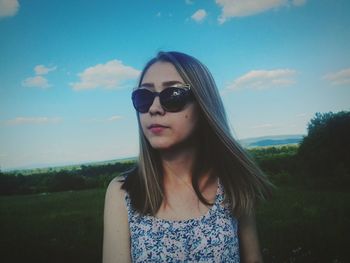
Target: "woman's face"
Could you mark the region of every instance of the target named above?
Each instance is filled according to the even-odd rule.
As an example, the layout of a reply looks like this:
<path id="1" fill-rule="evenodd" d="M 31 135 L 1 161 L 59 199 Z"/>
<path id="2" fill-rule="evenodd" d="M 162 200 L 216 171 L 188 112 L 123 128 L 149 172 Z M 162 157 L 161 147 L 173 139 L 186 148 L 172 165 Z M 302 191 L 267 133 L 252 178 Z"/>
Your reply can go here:
<path id="1" fill-rule="evenodd" d="M 194 133 L 198 120 L 199 110 L 196 102 L 188 102 L 180 112 L 168 112 L 163 109 L 157 96 L 154 100 L 148 112 L 139 114 L 141 126 L 144 134 L 153 148 L 160 150 L 168 150 L 175 146 L 185 142 Z M 160 92 L 170 86 L 185 84 L 184 81 L 172 64 L 167 62 L 156 62 L 146 72 L 142 80 L 141 86 L 152 91 Z M 161 125 L 162 127 L 156 126 Z"/>

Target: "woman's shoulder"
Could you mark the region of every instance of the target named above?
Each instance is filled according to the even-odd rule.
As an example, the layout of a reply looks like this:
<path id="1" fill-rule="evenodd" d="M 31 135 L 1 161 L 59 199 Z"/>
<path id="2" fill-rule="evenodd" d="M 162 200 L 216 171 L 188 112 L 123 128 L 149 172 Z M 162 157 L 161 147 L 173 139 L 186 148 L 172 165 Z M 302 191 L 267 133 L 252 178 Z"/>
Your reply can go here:
<path id="1" fill-rule="evenodd" d="M 116 177 L 110 182 L 107 188 L 106 194 L 105 199 L 106 197 L 106 203 L 109 200 L 116 205 L 120 206 L 123 203 L 125 194 L 125 190 L 122 188 L 123 184 L 122 178 Z"/>
<path id="2" fill-rule="evenodd" d="M 106 196 L 109 195 L 113 196 L 112 198 L 118 197 L 125 196 L 125 192 L 127 192 L 127 186 L 131 178 L 136 171 L 137 170 L 136 167 L 133 167 L 133 168 L 125 172 L 124 172 L 119 176 L 118 176 L 111 180 L 111 181 L 108 186 L 106 194 Z M 120 200 L 120 198 L 117 199 Z"/>
<path id="3" fill-rule="evenodd" d="M 105 197 L 104 216 L 104 262 L 114 262 L 118 258 L 124 262 L 129 262 L 129 239 L 128 216 L 127 208 L 125 204 L 125 192 L 122 188 L 122 184 L 121 177 L 116 177 L 108 185 Z"/>
<path id="4" fill-rule="evenodd" d="M 125 180 L 125 178 L 121 177 L 118 176 L 111 180 L 107 188 L 107 192 L 110 191 L 116 192 L 125 191 L 122 188 L 122 186 Z"/>

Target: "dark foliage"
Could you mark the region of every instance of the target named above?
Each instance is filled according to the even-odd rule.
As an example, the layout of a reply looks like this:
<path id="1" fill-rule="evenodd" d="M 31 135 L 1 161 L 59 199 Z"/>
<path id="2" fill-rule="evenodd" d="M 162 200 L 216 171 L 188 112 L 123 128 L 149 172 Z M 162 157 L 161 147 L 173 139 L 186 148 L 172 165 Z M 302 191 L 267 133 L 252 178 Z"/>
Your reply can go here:
<path id="1" fill-rule="evenodd" d="M 50 171 L 43 173 L 33 174 L 25 176 L 21 174 L 10 174 L 0 173 L 0 195 L 27 194 L 73 190 L 88 189 L 102 187 L 107 187 L 108 183 L 115 177 L 134 166 L 134 162 L 122 162 L 124 163 L 119 163 L 95 166 L 91 165 L 92 166 L 83 165 L 77 170 Z"/>
<path id="2" fill-rule="evenodd" d="M 308 135 L 304 137 L 299 148 L 297 156 L 301 168 L 308 174 L 312 176 L 324 177 L 343 176 L 350 176 L 350 156 L 349 152 L 350 144 L 350 111 L 342 111 L 337 113 L 330 112 L 326 113 L 316 113 L 314 118 L 308 123 Z"/>
<path id="3" fill-rule="evenodd" d="M 48 186 L 47 184 L 48 190 L 49 192 L 53 192 L 69 190 L 79 190 L 85 188 L 85 179 L 82 175 L 78 174 L 70 173 L 67 171 L 63 171 L 53 174 L 48 181 Z"/>
<path id="4" fill-rule="evenodd" d="M 274 174 L 282 172 L 294 172 L 296 168 L 295 156 L 297 152 L 298 146 L 283 146 L 281 147 L 255 148 L 249 150 L 253 157 L 257 162 L 261 169 L 266 173 L 270 174 Z"/>
<path id="5" fill-rule="evenodd" d="M 263 171 L 269 178 L 273 184 L 278 185 L 294 184 L 297 183 L 298 177 L 296 172 L 297 168 L 296 155 L 298 147 L 296 144 L 291 146 L 254 148 L 248 150 L 259 166 Z"/>

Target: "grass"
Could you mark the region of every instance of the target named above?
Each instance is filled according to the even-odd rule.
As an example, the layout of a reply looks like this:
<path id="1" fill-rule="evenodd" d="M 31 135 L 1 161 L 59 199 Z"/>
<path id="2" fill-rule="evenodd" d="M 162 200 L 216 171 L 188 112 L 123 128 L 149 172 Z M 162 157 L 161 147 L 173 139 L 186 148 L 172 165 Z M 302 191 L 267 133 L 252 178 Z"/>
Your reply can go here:
<path id="1" fill-rule="evenodd" d="M 265 262 L 350 262 L 350 257 L 347 251 L 350 243 L 350 238 L 348 234 L 350 233 L 350 193 L 341 192 L 311 191 L 295 188 L 284 187 L 277 190 L 273 198 L 270 202 L 263 204 L 258 211 L 257 215 L 258 219 L 258 226 Z"/>
<path id="2" fill-rule="evenodd" d="M 2 262 L 87 262 L 101 262 L 102 242 L 104 189 L 79 191 L 25 196 L 14 196 L 0 197 L 0 250 Z M 344 262 L 350 262 L 350 257 L 347 252 L 348 245 L 350 241 L 350 193 L 344 192 L 312 191 L 299 188 L 286 186 L 276 190 L 273 199 L 261 205 L 257 211 L 258 229 L 265 262 L 331 262 L 335 263 Z"/>
<path id="3" fill-rule="evenodd" d="M 1 234 L 0 239 L 1 262 L 97 262 L 101 262 L 102 236 L 102 225 L 104 190 L 89 190 L 85 191 L 67 192 L 25 196 L 0 197 L 0 210 L 1 212 L 0 223 Z"/>

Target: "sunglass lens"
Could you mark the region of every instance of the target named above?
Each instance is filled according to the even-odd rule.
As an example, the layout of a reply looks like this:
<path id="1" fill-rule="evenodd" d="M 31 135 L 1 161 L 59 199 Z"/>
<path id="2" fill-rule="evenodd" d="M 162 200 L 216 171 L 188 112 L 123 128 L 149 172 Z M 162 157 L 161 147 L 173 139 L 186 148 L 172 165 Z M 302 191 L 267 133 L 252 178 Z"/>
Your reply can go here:
<path id="1" fill-rule="evenodd" d="M 154 98 L 154 96 L 152 92 L 148 90 L 144 89 L 139 89 L 135 91 L 134 91 L 132 95 L 133 104 L 136 110 L 141 113 L 145 113 L 148 112 L 149 109 L 153 102 Z"/>
<path id="2" fill-rule="evenodd" d="M 160 99 L 161 103 L 165 110 L 172 112 L 180 111 L 185 105 L 187 101 L 186 100 L 186 92 L 184 89 L 180 88 L 168 88 L 164 90 L 163 90 L 160 95 Z"/>

